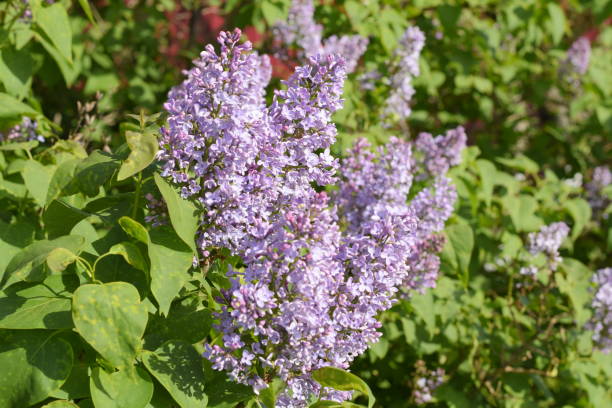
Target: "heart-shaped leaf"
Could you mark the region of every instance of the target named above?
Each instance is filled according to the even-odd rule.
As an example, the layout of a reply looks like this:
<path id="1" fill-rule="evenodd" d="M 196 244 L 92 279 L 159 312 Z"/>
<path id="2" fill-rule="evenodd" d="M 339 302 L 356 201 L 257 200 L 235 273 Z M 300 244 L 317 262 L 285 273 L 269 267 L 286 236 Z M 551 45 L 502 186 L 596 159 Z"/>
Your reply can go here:
<path id="1" fill-rule="evenodd" d="M 136 356 L 141 349 L 141 338 L 144 332 L 148 318 L 147 309 L 141 302 L 137 289 L 131 284 L 123 282 L 113 282 L 105 284 L 89 284 L 79 287 L 73 295 L 72 308 L 72 315 L 76 329 L 83 338 L 107 360 L 114 366 L 119 368 L 131 366 Z"/>

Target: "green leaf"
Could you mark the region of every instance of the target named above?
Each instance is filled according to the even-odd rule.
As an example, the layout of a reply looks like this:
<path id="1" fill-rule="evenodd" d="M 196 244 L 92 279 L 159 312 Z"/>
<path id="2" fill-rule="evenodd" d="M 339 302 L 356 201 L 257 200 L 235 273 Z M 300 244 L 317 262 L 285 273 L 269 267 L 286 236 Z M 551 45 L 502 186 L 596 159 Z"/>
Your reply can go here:
<path id="1" fill-rule="evenodd" d="M 43 240 L 35 242 L 23 249 L 13 257 L 7 266 L 5 273 L 5 278 L 4 287 L 16 282 L 24 280 L 29 281 L 39 280 L 45 273 L 41 274 L 37 267 L 45 262 L 50 252 L 56 248 L 65 248 L 77 254 L 85 241 L 83 237 L 74 235 L 60 237 L 54 240 Z"/>
<path id="2" fill-rule="evenodd" d="M 144 340 L 146 349 L 154 350 L 166 341 L 176 339 L 184 341 L 190 344 L 198 343 L 204 340 L 209 333 L 212 325 L 212 319 L 210 310 L 202 308 L 198 308 L 197 304 L 191 305 L 184 305 L 180 303 L 175 303 L 172 306 L 167 317 L 164 318 L 157 315 L 153 316 L 148 325 Z"/>
<path id="3" fill-rule="evenodd" d="M 65 400 L 57 400 L 43 406 L 42 408 L 79 408 L 78 405 L 77 405 L 72 402 Z"/>
<path id="4" fill-rule="evenodd" d="M 442 25 L 447 33 L 453 33 L 456 29 L 457 23 L 459 19 L 461 14 L 462 8 L 458 6 L 444 5 L 440 5 L 437 9 L 438 16 Z"/>
<path id="5" fill-rule="evenodd" d="M 542 224 L 542 220 L 535 215 L 538 205 L 537 200 L 530 195 L 522 194 L 517 197 L 509 196 L 504 197 L 503 202 L 504 206 L 507 210 L 512 220 L 513 224 L 518 232 L 529 232 L 538 230 Z"/>
<path id="6" fill-rule="evenodd" d="M 553 42 L 558 45 L 563 36 L 565 29 L 565 16 L 562 8 L 557 4 L 553 2 L 548 2 L 547 6 L 550 17 L 550 21 L 549 28 L 553 38 Z"/>
<path id="7" fill-rule="evenodd" d="M 7 224 L 0 220 L 0 254 L 3 254 L 0 257 L 0 283 L 6 268 L 13 256 L 14 256 L 23 248 L 32 243 L 34 236 L 34 226 L 26 221 L 20 221 L 15 223 Z"/>
<path id="8" fill-rule="evenodd" d="M 494 189 L 497 170 L 494 164 L 487 160 L 479 159 L 475 161 L 479 172 L 481 183 L 481 196 L 486 205 L 489 206 L 491 202 L 493 190 Z"/>
<path id="9" fill-rule="evenodd" d="M 195 254 L 197 251 L 195 244 L 195 237 L 199 222 L 199 218 L 197 213 L 197 209 L 193 203 L 182 198 L 176 189 L 172 186 L 157 173 L 154 176 L 156 185 L 157 185 L 166 203 L 172 225 L 179 236 L 192 250 Z"/>
<path id="10" fill-rule="evenodd" d="M 572 228 L 572 232 L 571 237 L 574 241 L 580 234 L 591 218 L 592 212 L 591 208 L 587 201 L 581 198 L 575 198 L 566 201 L 564 205 L 574 220 L 574 224 Z"/>
<path id="11" fill-rule="evenodd" d="M 149 236 L 147 231 L 144 226 L 132 219 L 126 216 L 122 216 L 118 221 L 123 230 L 130 236 L 143 243 L 148 244 L 149 240 Z"/>
<path id="12" fill-rule="evenodd" d="M 49 38 L 55 47 L 67 61 L 72 62 L 72 35 L 70 22 L 66 10 L 62 4 L 58 2 L 49 6 L 34 8 L 34 20 L 37 24 Z"/>
<path id="13" fill-rule="evenodd" d="M 147 323 L 148 316 L 146 306 L 142 304 L 137 290 L 133 285 L 123 282 L 114 282 L 99 285 L 89 284 L 79 287 L 73 296 L 72 307 L 72 315 L 77 332 L 95 349 L 114 366 L 119 368 L 131 366 L 136 356 L 141 350 L 141 339 Z"/>
<path id="14" fill-rule="evenodd" d="M 75 225 L 85 218 L 89 216 L 89 214 L 74 207 L 61 200 L 53 200 L 47 207 L 42 217 L 46 232 L 49 238 L 55 238 L 69 233 Z"/>
<path id="15" fill-rule="evenodd" d="M 144 272 L 148 271 L 147 270 L 146 262 L 139 248 L 135 245 L 130 242 L 122 242 L 112 246 L 109 250 L 108 253 L 122 256 L 126 262 L 138 269 Z"/>
<path id="16" fill-rule="evenodd" d="M 35 34 L 37 41 L 41 43 L 47 52 L 53 59 L 56 63 L 63 77 L 65 82 L 68 87 L 72 86 L 79 75 L 81 68 L 78 60 L 72 63 L 65 59 L 65 58 L 41 30 L 37 30 Z M 80 48 L 83 48 L 81 44 Z"/>
<path id="17" fill-rule="evenodd" d="M 5 48 L 0 50 L 0 80 L 4 85 L 7 91 L 18 98 L 23 98 L 27 93 L 30 87 L 34 64 L 30 52 L 23 50 L 14 50 L 10 48 Z"/>
<path id="18" fill-rule="evenodd" d="M 263 403 L 266 408 L 272 408 L 276 407 L 276 403 L 278 396 L 282 391 L 285 387 L 285 383 L 279 378 L 275 378 L 272 382 L 268 384 L 268 387 L 260 391 L 259 396 L 259 400 Z"/>
<path id="19" fill-rule="evenodd" d="M 88 0 L 79 0 L 79 3 L 90 22 L 95 24 L 95 22 L 91 8 L 91 7 Z"/>
<path id="20" fill-rule="evenodd" d="M 208 394 L 208 408 L 234 408 L 237 403 L 250 399 L 253 395 L 252 388 L 235 382 L 230 380 L 226 374 L 212 369 L 209 362 L 205 361 L 205 371 L 207 380 L 206 389 L 209 390 Z M 212 393 L 210 390 L 214 390 Z"/>
<path id="21" fill-rule="evenodd" d="M 474 235 L 470 226 L 465 221 L 461 221 L 456 224 L 452 224 L 446 228 L 445 233 L 447 240 L 441 256 L 443 261 L 449 265 L 451 269 L 455 271 L 466 280 L 469 274 L 469 266 L 474 245 Z"/>
<path id="22" fill-rule="evenodd" d="M 172 229 L 168 228 L 159 228 L 150 231 L 150 239 L 148 247 L 149 256 L 151 263 L 150 276 L 151 274 L 151 290 L 159 304 L 161 313 L 167 315 L 171 303 L 180 290 L 189 279 L 190 276 L 188 272 L 192 266 L 193 258 L 193 254 L 189 247 L 182 242 Z"/>
<path id="23" fill-rule="evenodd" d="M 74 263 L 77 259 L 76 255 L 70 251 L 64 248 L 54 248 L 49 254 L 46 259 L 47 265 L 52 272 L 58 274 L 62 273 L 70 264 Z"/>
<path id="24" fill-rule="evenodd" d="M 114 157 L 107 153 L 99 151 L 94 151 L 84 160 L 77 166 L 74 178 L 66 188 L 64 193 L 68 195 L 74 194 L 80 191 L 91 197 L 98 196 L 100 187 L 106 183 L 110 179 L 120 166 L 120 162 Z"/>
<path id="25" fill-rule="evenodd" d="M 0 118 L 5 118 L 18 117 L 22 115 L 35 116 L 39 114 L 37 112 L 29 106 L 23 103 L 11 96 L 5 93 L 0 92 Z"/>
<path id="26" fill-rule="evenodd" d="M 368 397 L 368 408 L 372 408 L 375 402 L 375 398 L 367 384 L 359 377 L 351 373 L 336 367 L 324 367 L 317 370 L 313 371 L 312 375 L 313 379 L 323 386 L 330 387 L 342 391 L 359 391 Z"/>
<path id="27" fill-rule="evenodd" d="M 201 357 L 191 344 L 180 341 L 168 341 L 154 352 L 146 351 L 142 352 L 142 360 L 148 370 L 164 387 L 171 395 L 181 408 L 202 408 L 207 406 L 208 398 L 204 391 L 205 377 Z"/>
<path id="28" fill-rule="evenodd" d="M 153 133 L 145 130 L 144 132 L 125 131 L 125 134 L 128 145 L 131 151 L 128 157 L 122 164 L 117 177 L 118 181 L 123 180 L 139 172 L 149 166 L 155 159 L 156 154 L 159 149 L 157 139 Z"/>
<path id="29" fill-rule="evenodd" d="M 573 305 L 576 322 L 579 327 L 582 327 L 590 317 L 590 312 L 588 306 L 592 297 L 591 288 L 591 280 L 592 272 L 583 264 L 577 260 L 570 258 L 564 258 L 561 266 L 565 274 L 559 273 L 554 274 L 555 279 L 561 292 L 567 294 Z"/>
<path id="30" fill-rule="evenodd" d="M 24 408 L 44 400 L 68 378 L 73 362 L 73 352 L 69 343 L 50 332 L 44 331 L 31 331 L 0 331 L 0 366 L 6 369 L 0 379 L 0 406 L 4 408 Z"/>
<path id="31" fill-rule="evenodd" d="M 416 294 L 411 298 L 410 302 L 416 314 L 425 322 L 425 326 L 430 336 L 430 338 L 434 335 L 436 326 L 435 316 L 436 310 L 434 303 L 433 295 L 431 290 L 427 290 L 422 294 Z"/>
<path id="32" fill-rule="evenodd" d="M 273 26 L 276 23 L 285 19 L 286 14 L 283 9 L 281 4 L 267 0 L 261 3 L 261 10 L 264 18 L 269 26 Z"/>
<path id="33" fill-rule="evenodd" d="M 96 408 L 144 408 L 150 402 L 154 389 L 154 385 L 148 373 L 143 369 L 139 367 L 132 367 L 128 370 L 125 370 L 108 373 L 104 370 L 100 368 L 95 368 L 92 372 L 90 380 L 90 387 L 92 399 Z"/>
<path id="34" fill-rule="evenodd" d="M 521 154 L 517 154 L 515 158 L 510 159 L 504 158 L 496 158 L 495 160 L 500 163 L 508 167 L 516 170 L 523 171 L 528 173 L 535 174 L 540 170 L 538 164 L 526 156 Z"/>
<path id="35" fill-rule="evenodd" d="M 61 399 L 70 400 L 85 398 L 90 396 L 89 381 L 90 362 L 86 361 L 77 361 L 73 366 L 70 374 L 68 378 L 60 388 L 53 391 L 50 395 L 50 397 Z"/>
<path id="36" fill-rule="evenodd" d="M 73 178 L 77 167 L 80 161 L 79 159 L 70 159 L 60 164 L 55 171 L 52 176 L 49 183 L 46 201 L 47 205 L 54 199 L 60 197 L 63 189 L 67 187 Z"/>
<path id="37" fill-rule="evenodd" d="M 31 195 L 32 195 L 39 206 L 45 206 L 49 186 L 52 175 L 55 169 L 54 167 L 44 166 L 36 160 L 28 160 L 24 165 L 22 174 L 26 186 Z"/>
<path id="38" fill-rule="evenodd" d="M 71 312 L 71 291 L 78 286 L 78 279 L 74 276 L 53 275 L 49 277 L 42 283 L 38 284 L 24 283 L 15 285 L 0 293 L 0 329 L 64 329 L 73 327 Z"/>

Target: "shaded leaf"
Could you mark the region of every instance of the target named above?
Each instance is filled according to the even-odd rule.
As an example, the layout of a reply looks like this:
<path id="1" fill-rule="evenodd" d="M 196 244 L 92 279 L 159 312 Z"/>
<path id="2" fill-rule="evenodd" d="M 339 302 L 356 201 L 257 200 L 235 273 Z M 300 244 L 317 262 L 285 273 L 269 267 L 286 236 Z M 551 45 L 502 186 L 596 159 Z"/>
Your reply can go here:
<path id="1" fill-rule="evenodd" d="M 104 370 L 100 368 L 93 369 L 90 381 L 90 387 L 92 399 L 96 408 L 143 408 L 150 402 L 154 389 L 154 385 L 148 373 L 143 369 L 139 367 L 132 367 L 129 369 L 108 373 Z"/>
<path id="2" fill-rule="evenodd" d="M 64 329 L 73 327 L 71 312 L 71 293 L 78 285 L 78 279 L 72 275 L 54 275 L 47 278 L 44 282 L 36 284 L 26 283 L 17 284 L 0 293 L 0 329 Z"/>
<path id="3" fill-rule="evenodd" d="M 146 351 L 142 353 L 143 362 L 149 371 L 164 387 L 182 408 L 199 408 L 206 407 L 208 398 L 204 391 L 205 377 L 201 357 L 191 344 L 180 341 L 168 341 L 154 352 Z"/>
<path id="4" fill-rule="evenodd" d="M 46 399 L 54 389 L 58 388 L 68 378 L 73 362 L 73 352 L 69 343 L 47 331 L 31 331 L 0 331 L 0 367 L 8 368 L 0 378 L 0 406 L 4 408 L 24 408 Z"/>
<path id="5" fill-rule="evenodd" d="M 197 214 L 197 209 L 193 203 L 182 198 L 177 190 L 173 187 L 157 173 L 154 176 L 156 184 L 160 191 L 167 206 L 172 225 L 179 237 L 196 253 L 195 237 L 199 224 L 199 217 Z"/>
<path id="6" fill-rule="evenodd" d="M 167 314 L 172 301 L 189 279 L 190 276 L 188 272 L 192 266 L 193 258 L 192 251 L 179 238 L 170 228 L 157 228 L 149 232 L 150 239 L 148 247 L 151 264 L 150 274 L 151 276 L 151 290 L 160 306 L 160 310 L 162 314 Z"/>

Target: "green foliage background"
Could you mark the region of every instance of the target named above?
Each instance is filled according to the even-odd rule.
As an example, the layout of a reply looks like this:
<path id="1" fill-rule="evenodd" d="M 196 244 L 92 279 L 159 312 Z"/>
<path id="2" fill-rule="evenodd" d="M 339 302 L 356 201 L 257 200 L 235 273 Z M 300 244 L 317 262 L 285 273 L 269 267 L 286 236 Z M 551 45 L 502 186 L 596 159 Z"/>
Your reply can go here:
<path id="1" fill-rule="evenodd" d="M 387 407 L 412 407 L 417 364 L 446 369 L 445 383 L 436 392 L 432 407 L 611 407 L 612 357 L 596 350 L 584 325 L 591 316 L 592 276 L 596 269 L 612 266 L 612 218 L 591 212 L 584 188 L 566 181 L 579 172 L 589 181 L 594 166 L 611 163 L 612 139 L 612 3 L 608 0 L 510 0 L 414 0 L 326 1 L 318 3 L 316 16 L 326 35 L 359 33 L 371 40 L 357 72 L 350 76 L 345 87 L 345 108 L 335 116 L 340 136 L 334 152 L 338 155 L 359 136 L 380 144 L 395 133 L 408 137 L 422 131 L 438 133 L 460 124 L 466 127 L 470 143 L 461 165 L 451 171 L 460 196 L 455 215 L 447 227 L 441 275 L 437 288 L 401 301 L 382 316 L 384 337 L 346 371 L 323 370 L 315 376 L 322 384 L 357 391 L 356 403 Z M 225 27 L 253 27 L 263 34 L 287 14 L 288 0 L 151 1 L 31 1 L 32 21 L 21 19 L 25 5 L 19 0 L 0 3 L 0 132 L 30 116 L 48 142 L 0 143 L 0 377 L 0 407 L 126 407 L 135 408 L 271 406 L 281 385 L 277 382 L 258 397 L 214 371 L 200 355 L 203 341 L 217 341 L 211 314 L 219 308 L 213 298 L 226 283 L 224 272 L 236 260 L 224 255 L 203 270 L 192 269 L 197 218 L 192 207 L 158 175 L 154 158 L 166 92 L 181 80 L 181 72 L 213 36 L 211 20 L 198 20 L 209 14 L 222 19 Z M 363 94 L 357 76 L 375 67 L 384 74 L 398 39 L 409 24 L 417 24 L 427 36 L 410 120 L 392 129 L 381 128 L 378 113 L 387 95 L 380 90 Z M 566 221 L 573 231 L 562 249 L 563 262 L 556 272 L 547 271 L 534 280 L 518 274 L 520 266 L 544 261 L 530 258 L 524 247 L 526 234 L 554 221 Z M 576 86 L 559 68 L 571 43 L 585 33 L 591 36 L 593 49 L 589 69 Z M 145 223 L 144 194 L 161 193 L 168 205 L 171 226 L 152 228 Z M 265 35 L 255 45 L 263 52 L 270 52 L 270 38 Z"/>

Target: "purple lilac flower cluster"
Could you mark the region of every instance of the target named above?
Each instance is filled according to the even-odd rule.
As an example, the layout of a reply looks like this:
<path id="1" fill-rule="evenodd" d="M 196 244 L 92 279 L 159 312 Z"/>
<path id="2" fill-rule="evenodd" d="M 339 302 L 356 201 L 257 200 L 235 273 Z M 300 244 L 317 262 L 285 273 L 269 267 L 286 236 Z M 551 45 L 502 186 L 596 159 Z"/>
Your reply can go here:
<path id="1" fill-rule="evenodd" d="M 549 268 L 554 271 L 557 267 L 559 262 L 561 262 L 561 258 L 558 251 L 563 242 L 566 238 L 570 230 L 568 226 L 563 222 L 558 222 L 545 226 L 541 227 L 540 232 L 528 234 L 528 250 L 531 255 L 537 255 L 541 253 L 545 255 L 547 259 Z M 526 275 L 533 275 L 537 272 L 537 268 L 532 266 L 521 269 L 520 273 Z"/>
<path id="2" fill-rule="evenodd" d="M 10 129 L 6 135 L 1 133 L 0 134 L 0 142 L 18 142 L 35 141 L 44 142 L 45 138 L 38 133 L 38 126 L 37 121 L 33 120 L 28 117 L 23 117 L 21 123 L 17 125 Z"/>
<path id="3" fill-rule="evenodd" d="M 433 399 L 433 393 L 444 381 L 445 370 L 442 367 L 435 370 L 429 370 L 425 367 L 425 363 L 423 361 L 419 361 L 416 366 L 417 376 L 416 380 L 414 382 L 412 397 L 415 403 L 419 405 L 425 404 L 429 402 Z"/>
<path id="4" fill-rule="evenodd" d="M 466 146 L 467 138 L 464 128 L 461 126 L 447 131 L 445 135 L 440 135 L 434 138 L 431 134 L 423 132 L 419 135 L 416 141 L 416 147 L 423 153 L 422 167 L 428 174 L 422 176 L 435 176 L 443 174 L 447 172 L 451 166 L 458 165 L 461 161 L 461 153 Z"/>
<path id="5" fill-rule="evenodd" d="M 342 165 L 328 153 L 337 133 L 330 116 L 342 106 L 341 95 L 345 73 L 343 59 L 334 55 L 310 57 L 284 84 L 285 89 L 275 91 L 272 103 L 267 107 L 262 96 L 270 73 L 267 59 L 252 52 L 249 43 L 239 44 L 240 31 L 219 34 L 220 54 L 209 45 L 181 85 L 171 91 L 166 106 L 170 118 L 160 140 L 163 175 L 182 188 L 182 195 L 203 207 L 199 240 L 202 257 L 210 257 L 215 248 L 227 248 L 242 259 L 242 267 L 227 270 L 232 287 L 221 292 L 218 330 L 223 334 L 220 344 L 205 344 L 205 355 L 217 370 L 225 370 L 234 381 L 251 385 L 257 393 L 267 386 L 268 378 L 280 377 L 287 385 L 276 406 L 302 408 L 313 395 L 342 402 L 352 394 L 323 388 L 309 376 L 313 370 L 326 366 L 347 368 L 353 359 L 379 338 L 377 314 L 393 305 L 394 295 L 401 291 L 418 290 L 435 285 L 439 264 L 436 254 L 444 243 L 438 234 L 451 213 L 457 193 L 441 173 L 407 204 L 414 168 L 411 143 L 393 138 L 389 146 L 372 153 L 365 141 L 359 141 Z M 339 189 L 331 197 L 314 189 L 337 182 Z"/>
<path id="6" fill-rule="evenodd" d="M 281 42 L 277 46 L 279 57 L 287 58 L 287 49 L 296 46 L 299 60 L 304 61 L 310 56 L 340 54 L 344 59 L 346 65 L 345 69 L 348 74 L 354 71 L 361 56 L 366 50 L 368 43 L 368 39 L 357 35 L 338 37 L 334 35 L 323 41 L 322 35 L 323 27 L 314 21 L 314 6 L 312 0 L 293 0 L 288 14 L 287 21 L 277 23 L 273 28 L 274 38 Z"/>
<path id="7" fill-rule="evenodd" d="M 157 226 L 167 225 L 169 220 L 168 210 L 166 202 L 161 198 L 156 198 L 153 194 L 149 193 L 145 195 L 146 205 L 148 213 L 145 217 L 145 221 L 153 227 L 159 227 Z"/>
<path id="8" fill-rule="evenodd" d="M 611 203 L 609 196 L 604 190 L 612 184 L 612 173 L 608 166 L 600 166 L 595 168 L 590 182 L 586 184 L 587 199 L 593 211 L 593 215 L 596 217 L 603 216 L 605 218 L 608 216 L 604 212 Z"/>
<path id="9" fill-rule="evenodd" d="M 592 301 L 592 307 L 595 314 L 587 324 L 587 328 L 594 331 L 593 340 L 597 345 L 600 350 L 607 354 L 612 350 L 612 268 L 605 268 L 596 272 L 593 277 L 593 281 L 597 286 L 596 292 Z"/>
<path id="10" fill-rule="evenodd" d="M 414 78 L 420 74 L 419 63 L 419 57 L 425 43 L 425 37 L 423 32 L 416 26 L 412 26 L 407 29 L 400 40 L 398 46 L 395 51 L 395 60 L 391 69 L 392 74 L 390 80 L 390 93 L 383 111 L 383 117 L 387 122 L 391 119 L 406 119 L 411 113 L 410 101 L 415 92 L 412 83 Z"/>
<path id="11" fill-rule="evenodd" d="M 581 37 L 573 42 L 567 53 L 567 57 L 563 64 L 563 66 L 566 71 L 573 72 L 579 75 L 584 75 L 588 69 L 591 51 L 590 41 L 585 37 Z"/>

